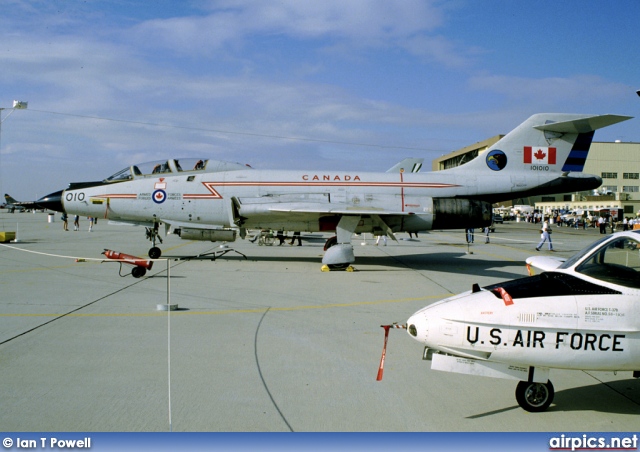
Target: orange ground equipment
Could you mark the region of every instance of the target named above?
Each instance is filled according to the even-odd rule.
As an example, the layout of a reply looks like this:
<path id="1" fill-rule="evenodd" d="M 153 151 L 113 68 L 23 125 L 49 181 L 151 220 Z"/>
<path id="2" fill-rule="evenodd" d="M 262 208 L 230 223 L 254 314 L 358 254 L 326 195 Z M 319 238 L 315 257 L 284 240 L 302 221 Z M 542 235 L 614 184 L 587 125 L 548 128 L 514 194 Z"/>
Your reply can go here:
<path id="1" fill-rule="evenodd" d="M 136 278 L 139 278 L 145 275 L 147 270 L 151 270 L 153 265 L 153 261 L 148 260 L 116 251 L 105 249 L 102 254 L 109 259 L 111 259 L 134 266 L 131 272 L 131 275 Z"/>

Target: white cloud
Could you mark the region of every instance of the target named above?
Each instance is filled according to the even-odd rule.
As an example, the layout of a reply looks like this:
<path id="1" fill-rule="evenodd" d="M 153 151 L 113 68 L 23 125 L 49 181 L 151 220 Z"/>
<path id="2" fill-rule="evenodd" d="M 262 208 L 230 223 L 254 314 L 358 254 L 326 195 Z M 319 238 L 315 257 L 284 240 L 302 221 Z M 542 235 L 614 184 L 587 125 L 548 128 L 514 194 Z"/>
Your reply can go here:
<path id="1" fill-rule="evenodd" d="M 480 75 L 469 78 L 470 88 L 496 93 L 504 97 L 506 101 L 513 103 L 532 104 L 540 106 L 564 104 L 569 103 L 573 105 L 591 104 L 601 102 L 609 103 L 615 100 L 619 101 L 629 96 L 629 87 L 624 84 L 607 80 L 599 76 L 591 75 L 578 75 L 567 77 L 555 77 L 533 78 L 517 77 L 501 75 Z"/>
<path id="2" fill-rule="evenodd" d="M 250 38 L 277 36 L 306 40 L 327 40 L 323 45 L 334 45 L 336 41 L 348 41 L 350 48 L 384 47 L 395 46 L 412 50 L 415 54 L 430 55 L 434 60 L 445 61 L 463 58 L 454 54 L 458 51 L 442 36 L 428 37 L 445 22 L 444 8 L 439 2 L 420 0 L 391 1 L 387 0 L 334 0 L 312 1 L 286 0 L 275 2 L 255 0 L 229 0 L 211 2 L 205 16 L 178 17 L 145 21 L 134 28 L 137 39 L 151 46 L 161 46 L 186 55 L 210 55 L 227 46 L 232 47 Z M 443 48 L 447 53 L 447 59 L 442 56 Z"/>

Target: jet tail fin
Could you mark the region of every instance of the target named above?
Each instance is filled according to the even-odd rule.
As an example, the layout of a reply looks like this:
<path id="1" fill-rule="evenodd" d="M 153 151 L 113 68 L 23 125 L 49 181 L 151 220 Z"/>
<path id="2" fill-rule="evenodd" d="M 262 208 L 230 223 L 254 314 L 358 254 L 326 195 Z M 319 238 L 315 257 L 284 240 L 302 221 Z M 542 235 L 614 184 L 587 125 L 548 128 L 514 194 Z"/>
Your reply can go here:
<path id="1" fill-rule="evenodd" d="M 7 204 L 19 204 L 19 201 L 16 200 L 8 194 L 5 194 L 4 197 Z"/>
<path id="2" fill-rule="evenodd" d="M 546 173 L 554 173 L 579 172 L 583 169 L 594 134 L 595 130 L 627 120 L 632 117 L 616 115 L 587 115 L 552 113 L 541 113 L 533 115 L 489 148 L 484 154 L 459 168 L 464 171 L 498 171 L 521 172 L 542 171 Z"/>
<path id="3" fill-rule="evenodd" d="M 608 114 L 579 119 L 565 121 L 545 123 L 544 125 L 534 126 L 534 128 L 542 131 L 547 139 L 551 139 L 558 135 L 567 134 L 578 134 L 567 157 L 564 161 L 561 170 L 563 172 L 582 172 L 586 161 L 595 130 L 624 121 L 631 118 L 627 116 L 613 115 Z"/>

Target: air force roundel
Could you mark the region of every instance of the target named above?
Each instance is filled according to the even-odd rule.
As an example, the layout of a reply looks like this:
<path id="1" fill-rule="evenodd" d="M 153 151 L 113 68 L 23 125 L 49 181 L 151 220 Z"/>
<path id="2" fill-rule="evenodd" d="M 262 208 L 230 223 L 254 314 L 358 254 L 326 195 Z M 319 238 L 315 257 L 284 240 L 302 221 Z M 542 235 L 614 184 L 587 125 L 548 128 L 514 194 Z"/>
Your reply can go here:
<path id="1" fill-rule="evenodd" d="M 507 156 L 503 151 L 499 150 L 493 150 L 488 153 L 486 158 L 486 162 L 489 168 L 494 171 L 499 171 L 505 168 L 507 161 Z"/>
<path id="2" fill-rule="evenodd" d="M 153 192 L 152 197 L 153 201 L 158 204 L 159 204 L 163 203 L 166 199 L 167 198 L 166 193 L 164 190 L 158 189 Z"/>

